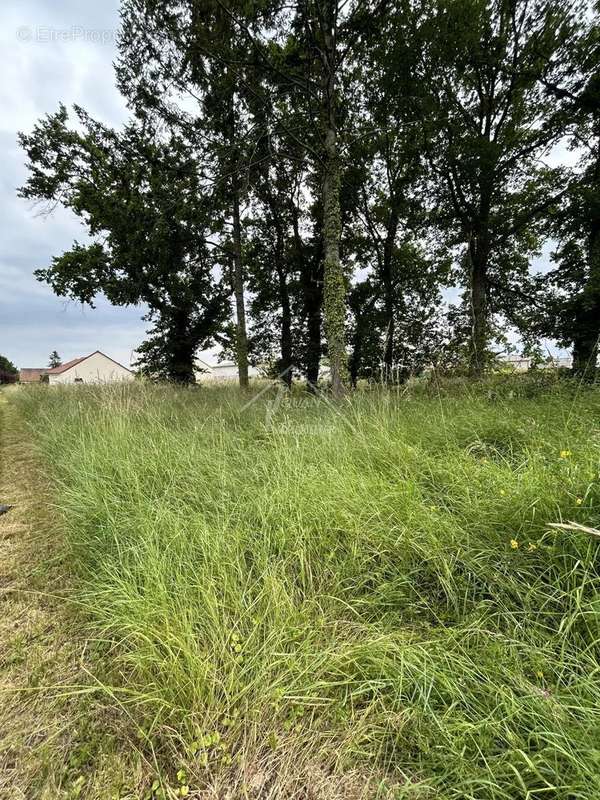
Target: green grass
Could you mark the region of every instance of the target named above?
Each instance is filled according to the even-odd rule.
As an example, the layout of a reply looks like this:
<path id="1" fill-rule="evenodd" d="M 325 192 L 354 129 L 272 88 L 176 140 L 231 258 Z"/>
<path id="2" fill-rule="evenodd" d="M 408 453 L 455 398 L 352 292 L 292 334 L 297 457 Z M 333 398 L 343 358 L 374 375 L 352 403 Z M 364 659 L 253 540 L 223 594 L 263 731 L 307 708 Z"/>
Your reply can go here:
<path id="1" fill-rule="evenodd" d="M 246 399 L 227 387 L 184 391 L 152 386 L 48 388 L 15 393 L 15 400 L 32 427 L 56 487 L 57 503 L 63 511 L 78 601 L 94 640 L 104 692 L 123 713 L 124 727 L 160 772 L 163 786 L 227 786 L 238 797 L 294 796 L 574 800 L 600 797 L 600 563 L 596 536 L 548 528 L 550 521 L 573 520 L 596 528 L 600 522 L 600 393 L 566 384 L 523 379 L 478 387 L 417 388 L 403 393 L 360 392 L 337 409 L 298 393 L 268 413 L 269 393 L 244 410 Z"/>

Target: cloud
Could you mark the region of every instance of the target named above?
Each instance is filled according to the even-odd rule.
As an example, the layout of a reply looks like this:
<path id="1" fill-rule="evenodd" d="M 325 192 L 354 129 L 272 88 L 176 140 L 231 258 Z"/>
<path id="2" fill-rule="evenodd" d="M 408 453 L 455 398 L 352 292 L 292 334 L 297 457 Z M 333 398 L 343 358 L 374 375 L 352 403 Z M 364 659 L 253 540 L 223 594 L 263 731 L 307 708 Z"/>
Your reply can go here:
<path id="1" fill-rule="evenodd" d="M 84 4 L 77 0 L 26 0 L 18 4 L 4 4 L 0 9 L 0 56 L 3 79 L 0 88 L 0 151 L 2 155 L 0 175 L 0 352 L 20 366 L 44 366 L 50 350 L 57 349 L 64 360 L 99 349 L 128 365 L 131 352 L 142 341 L 147 325 L 141 319 L 144 308 L 116 308 L 100 298 L 95 311 L 56 297 L 49 288 L 35 280 L 32 270 L 49 265 L 53 255 L 59 255 L 71 246 L 74 240 L 85 241 L 86 232 L 74 215 L 59 208 L 49 217 L 42 217 L 30 203 L 17 198 L 16 190 L 26 179 L 24 156 L 17 143 L 17 131 L 30 131 L 40 117 L 56 110 L 60 102 L 67 105 L 80 104 L 93 116 L 108 124 L 120 125 L 128 116 L 123 100 L 115 88 L 112 63 L 116 55 L 114 37 L 118 24 L 118 0 Z"/>

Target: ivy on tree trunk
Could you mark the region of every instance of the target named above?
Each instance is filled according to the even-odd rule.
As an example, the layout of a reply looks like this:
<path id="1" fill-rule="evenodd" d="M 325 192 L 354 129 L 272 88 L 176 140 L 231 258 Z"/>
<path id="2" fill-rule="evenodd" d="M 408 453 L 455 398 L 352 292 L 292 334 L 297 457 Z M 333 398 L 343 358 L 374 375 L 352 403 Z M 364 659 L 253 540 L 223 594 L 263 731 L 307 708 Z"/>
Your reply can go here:
<path id="1" fill-rule="evenodd" d="M 323 139 L 323 174 L 322 185 L 324 264 L 324 319 L 330 368 L 332 394 L 336 399 L 343 395 L 347 377 L 347 356 L 345 344 L 346 300 L 346 287 L 340 256 L 341 216 L 340 197 L 340 175 L 336 123 L 335 47 L 334 32 L 334 3 L 329 4 L 330 17 L 329 24 L 323 35 L 323 72 L 322 95 Z"/>

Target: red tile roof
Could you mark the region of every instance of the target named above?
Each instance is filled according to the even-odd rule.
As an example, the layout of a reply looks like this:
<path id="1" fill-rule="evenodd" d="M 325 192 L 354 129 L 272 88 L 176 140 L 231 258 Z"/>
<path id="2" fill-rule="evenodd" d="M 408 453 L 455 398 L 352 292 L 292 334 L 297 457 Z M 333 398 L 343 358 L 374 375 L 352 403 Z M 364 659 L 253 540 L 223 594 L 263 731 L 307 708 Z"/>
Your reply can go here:
<path id="1" fill-rule="evenodd" d="M 60 374 L 90 357 L 88 356 L 76 358 L 64 363 L 57 367 L 52 368 L 47 370 L 47 374 Z"/>

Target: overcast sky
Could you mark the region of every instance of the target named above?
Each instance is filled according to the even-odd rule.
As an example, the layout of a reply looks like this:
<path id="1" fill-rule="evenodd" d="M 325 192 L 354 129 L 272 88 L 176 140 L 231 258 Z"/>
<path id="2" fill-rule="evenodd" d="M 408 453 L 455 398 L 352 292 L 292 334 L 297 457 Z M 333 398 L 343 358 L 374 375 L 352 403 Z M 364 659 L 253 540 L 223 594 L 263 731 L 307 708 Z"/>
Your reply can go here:
<path id="1" fill-rule="evenodd" d="M 76 240 L 85 241 L 85 232 L 73 214 L 58 210 L 47 218 L 40 218 L 30 203 L 16 198 L 16 188 L 23 184 L 26 174 L 23 155 L 16 141 L 17 131 L 29 132 L 38 118 L 48 112 L 54 112 L 62 100 L 67 106 L 78 103 L 104 123 L 118 125 L 126 118 L 126 109 L 114 85 L 112 62 L 115 56 L 114 35 L 118 25 L 118 0 L 4 0 L 0 5 L 0 106 L 3 112 L 0 119 L 0 352 L 20 367 L 46 366 L 50 350 L 56 349 L 64 360 L 101 350 L 122 363 L 129 366 L 131 352 L 142 341 L 147 325 L 140 320 L 143 310 L 134 308 L 115 308 L 100 300 L 96 311 L 56 297 L 48 287 L 32 278 L 33 269 L 48 266 L 53 255 L 59 255 Z"/>

